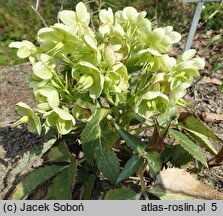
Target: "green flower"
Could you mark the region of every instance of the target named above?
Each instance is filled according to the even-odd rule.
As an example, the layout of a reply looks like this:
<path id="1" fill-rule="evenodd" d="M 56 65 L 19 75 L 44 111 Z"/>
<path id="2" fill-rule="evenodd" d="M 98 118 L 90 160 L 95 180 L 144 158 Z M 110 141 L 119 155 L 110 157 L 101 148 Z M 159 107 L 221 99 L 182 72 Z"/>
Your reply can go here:
<path id="1" fill-rule="evenodd" d="M 40 54 L 37 56 L 39 61 L 35 63 L 34 64 L 32 70 L 33 68 L 33 73 L 38 77 L 44 80 L 51 79 L 53 76 L 54 70 L 56 67 L 55 60 L 50 56 L 46 54 Z"/>
<path id="2" fill-rule="evenodd" d="M 72 70 L 72 76 L 77 82 L 77 90 L 84 92 L 88 91 L 90 95 L 91 98 L 95 99 L 99 97 L 103 89 L 104 83 L 104 78 L 99 69 L 90 63 L 85 61 L 80 61 L 78 67 L 74 67 Z"/>
<path id="3" fill-rule="evenodd" d="M 61 21 L 67 26 L 71 27 L 71 28 L 76 30 L 76 31 L 79 35 L 83 35 L 87 33 L 90 33 L 91 30 L 90 29 L 88 26 L 90 21 L 90 15 L 84 3 L 83 2 L 79 2 L 76 6 L 76 12 L 74 11 L 68 10 L 64 10 L 60 12 L 59 12 L 58 16 Z"/>
<path id="4" fill-rule="evenodd" d="M 21 102 L 20 102 L 16 104 L 16 109 L 18 114 L 22 116 L 24 116 L 23 117 L 19 119 L 19 120 L 12 124 L 12 127 L 15 127 L 19 125 L 24 123 L 28 123 L 28 130 L 31 132 L 37 132 L 40 136 L 41 132 L 41 128 L 42 129 L 39 117 L 35 114 L 31 108 L 26 104 Z"/>
<path id="5" fill-rule="evenodd" d="M 106 90 L 110 91 L 114 93 L 120 93 L 125 91 L 129 88 L 128 77 L 129 79 L 127 69 L 122 63 L 118 63 L 114 65 L 113 64 L 112 70 L 106 73 L 105 80 L 105 82 Z"/>
<path id="6" fill-rule="evenodd" d="M 137 102 L 136 108 L 136 112 L 141 116 L 148 119 L 149 118 L 153 115 L 159 113 L 164 113 L 166 110 L 168 106 L 169 102 L 169 98 L 165 95 L 160 92 L 156 91 L 152 92 L 153 91 L 149 91 L 147 92 L 141 96 Z"/>
<path id="7" fill-rule="evenodd" d="M 58 56 L 58 54 L 67 54 L 78 50 L 80 46 L 80 40 L 76 35 L 76 31 L 73 29 L 63 24 L 55 24 L 54 26 L 48 27 L 43 28 L 38 31 L 37 35 L 37 39 L 40 45 L 41 50 L 42 50 L 48 53 L 53 56 Z"/>
<path id="8" fill-rule="evenodd" d="M 114 21 L 114 17 L 113 12 L 111 8 L 108 8 L 108 10 L 102 9 L 104 10 L 100 10 L 99 15 L 100 20 L 102 23 L 99 28 L 99 32 L 103 34 L 111 33 L 110 32 L 111 28 L 113 25 Z"/>
<path id="9" fill-rule="evenodd" d="M 70 111 L 66 108 L 60 109 L 62 108 L 56 107 L 52 110 L 53 111 L 48 112 L 43 115 L 46 119 L 44 126 L 45 126 L 46 132 L 52 127 L 56 127 L 59 135 L 61 135 L 68 134 L 72 129 L 76 122 L 74 118 L 69 112 Z"/>
<path id="10" fill-rule="evenodd" d="M 21 41 L 23 42 L 11 42 L 9 45 L 10 48 L 16 48 L 18 49 L 17 54 L 18 57 L 21 58 L 25 58 L 29 57 L 37 52 L 37 49 L 35 45 L 29 41 L 25 40 Z"/>
<path id="11" fill-rule="evenodd" d="M 151 31 L 146 33 L 146 36 L 144 32 L 144 36 L 141 36 L 141 37 L 144 41 L 145 45 L 149 46 L 148 47 L 153 49 L 156 50 L 161 53 L 165 53 L 169 52 L 172 48 L 172 44 L 179 42 L 181 38 L 181 36 L 178 32 L 172 31 L 173 29 L 172 25 L 164 28 L 155 28 L 155 29 Z M 143 32 L 141 32 L 142 34 L 143 35 Z"/>
<path id="12" fill-rule="evenodd" d="M 47 102 L 52 109 L 59 106 L 59 97 L 58 93 L 54 88 L 50 87 L 46 87 L 48 86 L 40 88 L 39 89 L 35 89 L 34 92 L 35 96 L 39 102 L 43 103 Z"/>
<path id="13" fill-rule="evenodd" d="M 177 87 L 179 85 L 183 83 L 191 83 L 193 77 L 195 77 L 199 76 L 199 74 L 198 70 L 204 68 L 205 64 L 205 63 L 202 59 L 198 58 L 193 58 L 193 57 L 195 54 L 195 50 L 193 50 L 191 49 L 182 54 L 177 60 L 177 64 L 171 69 L 170 74 L 169 82 L 171 82 L 171 86 L 170 84 L 171 89 L 173 89 Z"/>

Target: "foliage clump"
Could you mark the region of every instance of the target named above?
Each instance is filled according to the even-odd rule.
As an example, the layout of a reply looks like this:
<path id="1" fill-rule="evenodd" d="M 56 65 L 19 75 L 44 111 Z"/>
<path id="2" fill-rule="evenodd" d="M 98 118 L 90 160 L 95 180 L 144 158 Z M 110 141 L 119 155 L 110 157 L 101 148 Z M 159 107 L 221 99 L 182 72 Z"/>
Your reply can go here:
<path id="1" fill-rule="evenodd" d="M 58 13 L 59 22 L 51 26 L 40 29 L 37 35 L 38 47 L 26 40 L 11 43 L 10 47 L 18 49 L 17 54 L 19 58 L 28 58 L 32 66 L 32 74 L 28 77 L 28 82 L 38 103 L 35 112 L 27 105 L 20 102 L 16 107 L 19 114 L 24 116 L 13 125 L 29 122 L 28 127 L 30 131 L 40 134 L 54 134 L 58 140 L 47 155 L 50 162 L 67 161 L 72 165 L 66 165 L 62 172 L 60 167 L 48 192 L 47 198 L 60 198 L 58 194 L 52 192 L 56 184 L 56 178 L 66 180 L 70 185 L 68 194 L 72 193 L 72 180 L 75 176 L 73 172 L 77 170 L 78 176 L 85 175 L 95 182 L 95 178 L 90 178 L 87 172 L 91 166 L 97 169 L 113 184 L 118 184 L 139 171 L 142 185 L 144 172 L 148 172 L 154 180 L 161 170 L 163 165 L 168 162 L 179 167 L 187 165 L 191 160 L 191 155 L 204 166 L 208 166 L 206 160 L 199 146 L 202 144 L 216 154 L 216 150 L 211 144 L 203 142 L 194 144 L 194 141 L 201 140 L 202 133 L 191 128 L 191 122 L 195 121 L 195 117 L 191 115 L 189 121 L 185 116 L 183 124 L 179 124 L 179 108 L 187 105 L 183 98 L 193 78 L 199 76 L 198 70 L 204 68 L 204 62 L 201 58 L 195 57 L 195 50 L 188 50 L 176 59 L 168 54 L 173 48 L 173 44 L 180 41 L 181 35 L 173 30 L 172 26 L 158 27 L 146 18 L 146 12 L 138 12 L 134 7 L 128 7 L 114 13 L 111 8 L 100 10 L 98 22 L 93 24 L 91 20 L 91 16 L 84 3 L 80 2 L 76 7 L 76 11 L 64 10 Z M 70 135 L 74 141 L 80 139 L 81 143 L 81 149 L 84 153 L 84 157 L 80 159 L 70 154 L 65 142 Z M 154 128 L 150 141 L 143 143 L 138 137 L 131 134 L 135 125 L 141 126 L 134 133 L 139 133 L 150 127 Z M 167 145 L 163 141 L 168 134 L 180 141 L 180 146 Z M 122 154 L 127 156 L 127 162 L 120 172 L 120 162 Z M 177 129 L 187 129 L 193 136 L 192 140 Z M 88 185 L 86 190 L 90 190 L 92 183 L 86 183 L 83 179 L 79 181 Z M 23 195 L 18 195 L 19 187 L 14 198 L 26 197 Z M 180 160 L 180 155 L 185 155 L 186 160 Z M 39 179 L 39 185 L 47 179 Z M 197 125 L 204 125 L 198 121 Z M 143 193 L 146 188 L 142 187 Z"/>

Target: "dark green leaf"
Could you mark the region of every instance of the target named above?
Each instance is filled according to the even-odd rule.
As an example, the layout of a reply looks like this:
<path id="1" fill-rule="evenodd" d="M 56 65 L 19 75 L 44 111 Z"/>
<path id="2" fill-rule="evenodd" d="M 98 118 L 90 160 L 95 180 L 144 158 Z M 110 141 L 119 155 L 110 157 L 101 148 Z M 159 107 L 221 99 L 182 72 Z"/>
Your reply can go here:
<path id="1" fill-rule="evenodd" d="M 134 151 L 139 154 L 142 154 L 143 153 L 146 146 L 145 145 L 138 137 L 132 135 L 123 129 L 117 124 L 115 124 L 116 129 L 120 135 L 125 141 L 130 148 Z"/>
<path id="2" fill-rule="evenodd" d="M 127 66 L 128 73 L 133 73 L 141 70 L 142 68 L 142 66 L 136 66 L 138 65 L 134 66 Z"/>
<path id="3" fill-rule="evenodd" d="M 117 178 L 119 174 L 120 169 L 119 165 L 119 161 L 116 155 L 113 151 L 108 149 L 104 149 L 100 148 L 98 151 L 97 160 L 97 164 L 98 168 L 107 179 L 113 184 L 115 184 L 117 180 Z"/>
<path id="4" fill-rule="evenodd" d="M 194 131 L 187 129 L 186 129 L 189 134 L 194 140 L 195 141 L 197 141 L 195 142 L 203 147 L 212 154 L 215 155 L 217 154 L 217 151 L 212 143 L 208 140 L 207 136 L 204 135 Z"/>
<path id="5" fill-rule="evenodd" d="M 189 129 L 189 130 L 197 132 L 204 135 L 205 136 L 210 138 L 221 143 L 223 143 L 223 141 L 210 129 L 199 119 L 193 115 L 189 115 L 189 116 L 180 121 L 179 126 L 183 126 L 185 129 Z"/>
<path id="6" fill-rule="evenodd" d="M 208 167 L 207 162 L 199 146 L 197 145 L 190 139 L 185 135 L 182 133 L 176 130 L 170 129 L 169 131 L 170 135 L 172 135 L 175 139 L 179 140 L 179 144 L 192 155 L 199 161 L 207 167 Z"/>
<path id="7" fill-rule="evenodd" d="M 142 165 L 144 161 L 143 158 L 139 157 L 135 155 L 133 155 L 127 162 L 124 167 L 122 171 L 119 175 L 117 181 L 117 183 L 121 182 L 122 180 L 126 179 L 135 173 Z"/>
<path id="8" fill-rule="evenodd" d="M 39 186 L 66 168 L 68 168 L 66 166 L 54 165 L 50 166 L 48 166 L 42 167 L 32 172 L 22 181 L 17 185 L 12 197 L 12 199 L 25 199 Z"/>
<path id="9" fill-rule="evenodd" d="M 76 173 L 76 162 L 73 157 L 70 153 L 64 141 L 60 140 L 59 140 L 54 148 L 52 148 L 48 154 L 49 161 L 54 162 L 65 162 L 69 163 L 69 164 L 66 169 L 65 169 L 56 176 L 53 179 L 49 187 L 46 196 L 42 199 L 61 200 L 68 200 L 72 199 L 72 193 L 73 185 Z"/>
<path id="10" fill-rule="evenodd" d="M 166 148 L 161 154 L 161 159 L 163 162 L 167 162 L 170 161 L 175 167 L 179 167 L 181 168 L 185 166 L 185 165 L 189 165 L 189 164 L 192 160 L 193 156 L 180 145 L 174 145 L 176 146 L 172 146 L 166 147 Z"/>
<path id="11" fill-rule="evenodd" d="M 145 159 L 146 158 L 150 168 L 153 179 L 154 177 L 154 180 L 159 173 L 161 168 L 161 162 L 159 153 L 152 151 L 148 151 L 150 152 L 145 152 L 144 155 Z"/>
<path id="12" fill-rule="evenodd" d="M 93 115 L 91 119 L 87 124 L 83 131 L 82 135 L 81 136 L 83 145 L 83 149 L 87 162 L 92 163 L 92 161 L 95 157 L 96 149 L 101 148 L 111 148 L 116 142 L 118 137 L 116 132 L 109 124 L 107 119 L 105 119 L 109 112 L 107 109 L 98 109 Z"/>
<path id="13" fill-rule="evenodd" d="M 123 188 L 116 189 L 112 189 L 107 192 L 104 198 L 106 200 L 138 200 L 139 198 L 139 194 L 138 194 L 134 191 L 132 189 L 125 187 L 121 187 Z"/>
<path id="14" fill-rule="evenodd" d="M 82 190 L 81 190 L 82 192 L 80 196 L 80 199 L 85 200 L 89 200 L 91 199 L 91 195 L 94 187 L 95 179 L 96 181 L 96 176 L 85 171 L 81 169 L 79 171 L 78 169 L 78 174 L 77 179 L 78 183 L 82 183 L 83 184 L 82 186 Z"/>
<path id="15" fill-rule="evenodd" d="M 71 200 L 72 198 L 73 185 L 74 181 L 75 173 L 76 169 L 74 164 L 72 162 L 72 164 L 62 171 L 57 175 L 54 177 L 48 189 L 47 194 L 43 199 L 52 200 Z"/>
<path id="16" fill-rule="evenodd" d="M 66 162 L 70 163 L 72 159 L 73 158 L 68 149 L 64 141 L 62 140 L 58 140 L 54 147 L 50 149 L 49 153 L 47 154 L 48 162 Z"/>

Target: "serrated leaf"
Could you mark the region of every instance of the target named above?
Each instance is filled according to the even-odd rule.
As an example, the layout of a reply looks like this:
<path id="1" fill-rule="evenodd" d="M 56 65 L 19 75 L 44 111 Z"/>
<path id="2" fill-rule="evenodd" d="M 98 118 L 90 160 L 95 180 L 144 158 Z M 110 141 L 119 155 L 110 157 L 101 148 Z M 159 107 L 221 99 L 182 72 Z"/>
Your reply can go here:
<path id="1" fill-rule="evenodd" d="M 44 153 L 45 153 L 52 147 L 56 140 L 55 139 L 51 139 L 43 144 L 41 147 L 30 152 L 25 153 L 19 161 L 17 161 L 16 166 L 12 168 L 12 170 L 8 173 L 7 178 L 7 185 L 11 186 L 10 184 L 25 170 L 33 164 L 40 158 L 41 158 Z"/>
<path id="2" fill-rule="evenodd" d="M 139 194 L 138 194 L 134 191 L 132 189 L 125 187 L 121 187 L 123 188 L 113 189 L 109 190 L 105 195 L 104 199 L 107 200 L 138 200 L 139 198 Z"/>
<path id="3" fill-rule="evenodd" d="M 51 166 L 47 166 L 37 169 L 32 172 L 26 177 L 17 185 L 12 197 L 12 199 L 16 199 L 14 200 L 21 199 L 19 200 L 25 199 L 39 186 L 54 176 L 61 171 L 67 167 L 58 165 L 53 165 Z"/>
<path id="4" fill-rule="evenodd" d="M 160 187 L 156 186 L 154 187 L 152 187 L 148 192 L 153 194 L 160 198 L 160 200 L 192 200 L 196 199 L 195 197 L 186 195 L 181 193 L 174 193 L 166 190 L 162 190 Z"/>
<path id="5" fill-rule="evenodd" d="M 67 147 L 65 142 L 62 140 L 58 140 L 53 148 L 51 148 L 47 155 L 48 162 L 64 162 L 71 163 L 73 159 L 73 157 L 70 153 Z"/>
<path id="6" fill-rule="evenodd" d="M 53 200 L 71 200 L 72 198 L 73 184 L 76 171 L 75 163 L 73 159 L 71 163 L 71 164 L 52 179 L 52 181 L 49 187 L 46 196 L 42 199 Z"/>
<path id="7" fill-rule="evenodd" d="M 199 119 L 193 115 L 192 114 L 188 114 L 190 115 L 184 118 L 178 120 L 180 121 L 179 126 L 183 126 L 185 129 L 189 129 L 189 130 L 197 132 L 203 135 L 221 143 L 222 144 L 223 144 L 223 140 L 222 140 L 209 128 Z"/>
<path id="8" fill-rule="evenodd" d="M 118 177 L 117 182 L 118 183 L 126 179 L 135 173 L 142 165 L 144 161 L 143 158 L 139 157 L 135 155 L 133 155 L 127 162 Z"/>
<path id="9" fill-rule="evenodd" d="M 134 151 L 139 154 L 142 154 L 146 146 L 145 145 L 139 138 L 133 135 L 132 135 L 123 129 L 117 124 L 115 122 L 115 127 L 119 134 L 125 141 L 130 148 Z"/>
<path id="10" fill-rule="evenodd" d="M 159 153 L 152 151 L 148 152 L 146 152 L 145 151 L 144 156 L 147 160 L 149 165 L 149 167 L 151 171 L 152 177 L 155 179 L 158 174 L 159 174 L 161 167 L 161 162 Z"/>
<path id="11" fill-rule="evenodd" d="M 197 143 L 205 148 L 206 148 L 206 150 L 215 155 L 217 154 L 217 151 L 214 146 L 208 139 L 205 135 L 199 133 L 188 129 L 186 129 L 190 135 Z"/>
<path id="12" fill-rule="evenodd" d="M 84 128 L 81 136 L 83 149 L 87 162 L 91 163 L 92 161 L 95 157 L 95 153 L 96 149 L 102 148 L 105 147 L 109 148 L 113 146 L 117 140 L 117 133 L 114 131 L 105 118 L 108 115 L 109 111 L 108 109 L 98 109 L 92 116 L 90 120 L 87 124 L 85 128 Z"/>
<path id="13" fill-rule="evenodd" d="M 74 158 L 69 151 L 66 144 L 63 140 L 58 140 L 55 147 L 52 148 L 47 155 L 48 161 L 52 162 L 63 163 L 68 164 L 65 169 L 53 178 L 48 188 L 46 196 L 42 199 L 61 200 L 68 200 L 72 199 L 72 189 L 76 173 L 76 162 Z"/>
<path id="14" fill-rule="evenodd" d="M 207 162 L 199 146 L 195 144 L 192 140 L 182 133 L 176 130 L 170 129 L 169 132 L 174 138 L 178 140 L 180 145 L 191 154 L 199 161 L 207 167 L 208 167 Z"/>
<path id="15" fill-rule="evenodd" d="M 189 165 L 189 164 L 192 160 L 193 156 L 180 145 L 176 145 L 174 146 L 166 147 L 166 148 L 161 154 L 161 158 L 162 162 L 165 162 L 170 161 L 175 167 L 179 167 L 184 168 L 184 167 Z"/>
<path id="16" fill-rule="evenodd" d="M 119 174 L 120 169 L 119 165 L 119 161 L 116 155 L 112 150 L 100 148 L 97 153 L 97 164 L 98 168 L 107 179 L 113 184 L 115 184 L 117 180 L 117 178 Z"/>
<path id="17" fill-rule="evenodd" d="M 82 169 L 79 169 L 77 173 L 77 181 L 78 183 L 82 183 L 83 184 L 82 189 L 83 187 L 83 191 L 80 195 L 80 199 L 85 200 L 89 200 L 91 199 L 91 195 L 94 187 L 95 179 L 96 181 L 96 176 L 93 174 L 87 172 Z"/>

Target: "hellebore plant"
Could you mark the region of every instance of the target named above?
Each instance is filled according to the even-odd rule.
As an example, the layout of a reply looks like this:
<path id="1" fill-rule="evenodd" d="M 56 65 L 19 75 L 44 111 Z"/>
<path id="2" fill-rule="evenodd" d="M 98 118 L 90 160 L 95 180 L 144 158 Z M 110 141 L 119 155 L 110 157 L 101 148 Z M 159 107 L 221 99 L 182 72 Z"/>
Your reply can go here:
<path id="1" fill-rule="evenodd" d="M 130 188 L 122 187 L 123 181 L 139 172 L 142 188 L 139 194 L 144 195 L 149 190 L 145 186 L 144 175 L 149 176 L 154 182 L 165 164 L 177 167 L 189 167 L 193 157 L 201 166 L 209 167 L 200 146 L 204 147 L 214 156 L 218 153 L 206 137 L 217 139 L 201 121 L 191 114 L 183 115 L 179 110 L 181 106 L 186 107 L 187 103 L 182 99 L 191 83 L 193 78 L 199 76 L 199 70 L 204 68 L 204 62 L 201 58 L 195 57 L 195 50 L 190 49 L 177 58 L 169 56 L 173 44 L 180 41 L 181 35 L 173 30 L 173 26 L 157 27 L 146 18 L 146 12 L 138 12 L 134 7 L 128 7 L 114 13 L 111 8 L 100 10 L 96 28 L 91 27 L 91 16 L 83 2 L 76 4 L 76 11 L 64 10 L 58 13 L 59 23 L 40 29 L 37 35 L 38 47 L 29 41 L 13 42 L 8 46 L 18 49 L 17 54 L 19 58 L 28 58 L 32 66 L 32 72 L 28 79 L 28 83 L 38 104 L 34 112 L 28 105 L 20 102 L 16 107 L 18 114 L 24 116 L 12 126 L 28 122 L 28 129 L 41 135 L 49 134 L 55 138 L 45 143 L 43 149 L 47 159 L 43 166 L 35 170 L 18 185 L 14 192 L 13 199 L 25 199 L 47 180 L 51 182 L 44 199 L 71 199 L 74 184 L 79 185 L 84 185 L 83 193 L 80 198 L 85 199 L 90 199 L 96 178 L 107 179 L 118 188 L 114 190 L 116 198 L 126 194 L 135 194 Z M 153 129 L 152 136 L 145 141 L 140 140 L 141 135 L 149 128 Z M 171 143 L 165 141 L 167 136 L 175 139 L 179 145 Z M 78 153 L 70 150 L 75 144 L 81 149 Z M 111 190 L 106 197 L 112 197 L 113 192 Z M 28 163 L 35 163 L 32 157 Z M 23 184 L 31 184 L 29 188 Z M 57 192 L 59 186 L 62 193 Z M 29 181 L 32 177 L 32 185 Z"/>

